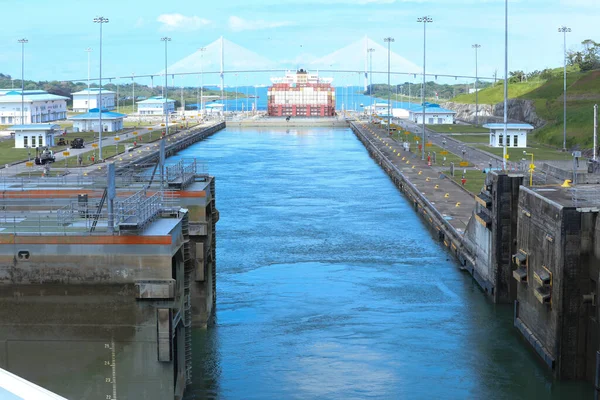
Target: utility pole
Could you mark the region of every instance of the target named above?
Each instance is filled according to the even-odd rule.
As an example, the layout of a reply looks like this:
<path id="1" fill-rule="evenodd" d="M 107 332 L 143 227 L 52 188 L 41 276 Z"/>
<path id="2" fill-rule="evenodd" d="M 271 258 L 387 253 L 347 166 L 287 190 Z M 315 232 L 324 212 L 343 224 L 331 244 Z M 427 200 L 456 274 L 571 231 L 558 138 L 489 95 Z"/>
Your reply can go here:
<path id="1" fill-rule="evenodd" d="M 427 23 L 432 23 L 433 19 L 428 16 L 417 18 L 417 22 L 423 23 L 424 33 L 424 51 L 423 55 L 424 59 L 423 66 L 423 77 L 422 100 L 422 106 L 423 112 L 422 119 L 422 160 L 425 160 L 425 128 L 426 108 L 425 99 L 426 77 L 426 27 Z"/>
<path id="2" fill-rule="evenodd" d="M 99 96 L 98 100 L 99 104 L 98 107 L 99 111 L 98 116 L 99 114 L 99 160 L 102 161 L 103 159 L 103 149 L 102 135 L 103 131 L 102 120 L 102 28 L 103 24 L 108 23 L 110 19 L 103 17 L 97 17 L 93 20 L 95 23 L 99 23 L 100 29 L 100 41 L 99 56 L 100 60 L 99 67 Z"/>
<path id="3" fill-rule="evenodd" d="M 371 99 L 371 107 L 369 110 L 369 123 L 373 122 L 373 53 L 375 49 L 371 47 L 367 49 L 367 53 L 369 54 L 369 96 Z"/>
<path id="4" fill-rule="evenodd" d="M 390 72 L 390 42 L 394 42 L 394 38 L 390 37 L 386 37 L 383 41 L 388 43 L 388 136 L 390 135 L 391 129 L 390 122 L 391 124 L 391 93 Z"/>
<path id="5" fill-rule="evenodd" d="M 87 110 L 89 113 L 90 107 L 90 57 L 92 50 L 91 48 L 86 48 L 85 51 L 87 52 L 88 56 L 88 68 L 87 87 L 87 93 L 88 97 L 87 106 Z"/>
<path id="6" fill-rule="evenodd" d="M 476 115 L 475 124 L 479 126 L 478 111 L 478 49 L 482 46 L 478 44 L 473 44 L 472 46 L 475 50 L 475 55 L 476 75 L 475 84 L 476 104 Z"/>
<path id="7" fill-rule="evenodd" d="M 564 121 L 563 126 L 563 151 L 566 151 L 566 136 L 567 122 L 566 118 L 567 106 L 567 77 L 566 62 L 567 58 L 566 43 L 566 33 L 571 32 L 571 28 L 565 26 L 561 26 L 563 27 L 558 28 L 558 32 L 563 33 L 564 37 L 564 50 L 563 54 L 564 74 L 564 79 L 563 85 L 564 83 L 563 104 L 563 117 Z"/>
<path id="8" fill-rule="evenodd" d="M 593 145 L 593 160 L 597 162 L 597 134 L 598 122 L 597 118 L 598 110 L 598 106 L 596 103 L 594 106 L 594 124 Z"/>
<path id="9" fill-rule="evenodd" d="M 504 85 L 504 100 L 503 121 L 504 125 L 503 130 L 503 170 L 507 172 L 507 159 L 508 155 L 507 150 L 507 134 L 508 116 L 507 112 L 508 104 L 508 0 L 505 0 L 505 58 Z"/>
<path id="10" fill-rule="evenodd" d="M 134 77 L 135 79 L 135 73 L 132 73 L 132 114 L 135 114 L 135 99 L 136 101 L 135 94 L 135 82 Z"/>
<path id="11" fill-rule="evenodd" d="M 24 126 L 24 46 L 27 42 L 28 44 L 28 39 L 24 38 L 18 40 L 18 41 L 21 45 L 22 49 L 22 77 L 21 82 L 22 80 L 21 101 L 21 111 L 20 124 Z"/>
<path id="12" fill-rule="evenodd" d="M 163 37 L 159 39 L 165 43 L 165 81 L 163 91 L 164 89 L 164 95 L 163 99 L 164 103 L 165 121 L 165 137 L 169 136 L 168 135 L 168 120 L 169 114 L 167 96 L 168 96 L 167 79 L 168 79 L 167 74 L 167 45 L 171 38 L 167 37 Z M 162 175 L 162 170 L 161 173 Z"/>

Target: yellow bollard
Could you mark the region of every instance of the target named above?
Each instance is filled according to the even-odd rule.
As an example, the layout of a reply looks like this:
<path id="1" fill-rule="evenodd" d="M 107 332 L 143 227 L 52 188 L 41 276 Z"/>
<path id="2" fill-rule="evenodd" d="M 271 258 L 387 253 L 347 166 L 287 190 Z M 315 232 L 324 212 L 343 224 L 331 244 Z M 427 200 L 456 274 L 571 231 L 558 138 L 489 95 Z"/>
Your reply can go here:
<path id="1" fill-rule="evenodd" d="M 456 203 L 456 207 L 460 207 L 460 204 L 462 203 L 458 202 Z"/>
<path id="2" fill-rule="evenodd" d="M 405 159 L 405 157 L 402 157 L 403 162 Z"/>
<path id="3" fill-rule="evenodd" d="M 415 169 L 415 165 L 413 165 L 411 169 Z"/>
<path id="4" fill-rule="evenodd" d="M 408 159 L 406 162 L 406 164 L 409 164 L 410 163 Z"/>
<path id="5" fill-rule="evenodd" d="M 429 182 L 430 180 L 430 179 L 428 176 L 426 179 L 426 182 Z"/>
<path id="6" fill-rule="evenodd" d="M 435 185 L 434 188 L 435 189 L 439 189 L 439 185 Z"/>
<path id="7" fill-rule="evenodd" d="M 449 193 L 447 193 L 443 196 L 446 198 L 449 198 Z"/>
<path id="8" fill-rule="evenodd" d="M 419 170 L 418 175 L 421 175 L 422 173 L 422 171 L 420 171 Z"/>

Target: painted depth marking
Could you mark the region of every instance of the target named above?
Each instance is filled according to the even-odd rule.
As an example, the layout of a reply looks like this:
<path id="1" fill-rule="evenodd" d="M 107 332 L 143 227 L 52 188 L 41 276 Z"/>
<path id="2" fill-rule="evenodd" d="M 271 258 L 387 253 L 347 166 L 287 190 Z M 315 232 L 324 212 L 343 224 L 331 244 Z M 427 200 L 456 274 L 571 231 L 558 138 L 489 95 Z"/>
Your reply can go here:
<path id="1" fill-rule="evenodd" d="M 117 400 L 117 393 L 116 372 L 116 367 L 115 344 L 114 339 L 115 338 L 111 339 L 111 358 L 112 380 L 112 384 L 113 388 L 112 399 L 110 400 Z"/>

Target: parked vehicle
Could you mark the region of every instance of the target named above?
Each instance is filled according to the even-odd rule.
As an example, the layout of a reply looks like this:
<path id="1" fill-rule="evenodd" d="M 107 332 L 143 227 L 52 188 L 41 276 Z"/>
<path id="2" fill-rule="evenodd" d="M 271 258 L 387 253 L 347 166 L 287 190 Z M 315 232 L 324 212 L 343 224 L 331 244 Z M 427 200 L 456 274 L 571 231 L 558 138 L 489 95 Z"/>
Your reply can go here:
<path id="1" fill-rule="evenodd" d="M 46 165 L 44 164 L 55 162 L 55 157 L 53 151 L 48 148 L 49 147 L 43 146 L 45 147 L 37 147 L 36 150 L 35 164 L 38 165 Z"/>
<path id="2" fill-rule="evenodd" d="M 74 149 L 80 149 L 85 147 L 83 138 L 74 138 L 71 142 L 71 148 Z"/>

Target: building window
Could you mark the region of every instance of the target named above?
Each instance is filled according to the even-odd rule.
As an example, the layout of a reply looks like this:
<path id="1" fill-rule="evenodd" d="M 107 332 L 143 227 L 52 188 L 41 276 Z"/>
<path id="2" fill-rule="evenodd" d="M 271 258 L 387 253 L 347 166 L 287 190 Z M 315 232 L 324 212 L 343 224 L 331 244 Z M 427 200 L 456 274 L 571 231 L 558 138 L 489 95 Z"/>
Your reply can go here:
<path id="1" fill-rule="evenodd" d="M 502 146 L 503 144 L 503 135 L 499 135 L 499 145 Z"/>
<path id="2" fill-rule="evenodd" d="M 43 136 L 41 135 L 39 136 L 38 137 L 38 141 L 40 146 L 44 145 L 43 144 Z"/>
<path id="3" fill-rule="evenodd" d="M 35 136 L 32 136 L 31 139 L 32 143 L 32 147 L 36 147 L 36 140 Z"/>
<path id="4" fill-rule="evenodd" d="M 28 136 L 24 136 L 23 139 L 23 145 L 26 149 L 28 146 Z"/>
<path id="5" fill-rule="evenodd" d="M 518 147 L 518 135 L 515 135 L 514 138 L 514 147 Z"/>

